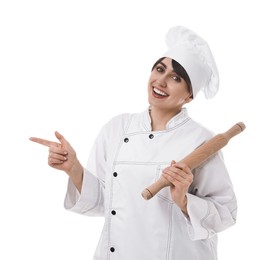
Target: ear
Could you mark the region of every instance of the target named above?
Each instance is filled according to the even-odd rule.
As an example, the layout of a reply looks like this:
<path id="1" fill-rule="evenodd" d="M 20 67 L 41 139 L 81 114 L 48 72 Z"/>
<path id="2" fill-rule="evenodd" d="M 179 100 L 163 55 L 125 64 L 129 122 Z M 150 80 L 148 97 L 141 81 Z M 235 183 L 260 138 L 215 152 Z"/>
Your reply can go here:
<path id="1" fill-rule="evenodd" d="M 186 98 L 185 99 L 185 103 L 188 103 L 192 101 L 193 99 L 192 95 L 190 95 Z"/>

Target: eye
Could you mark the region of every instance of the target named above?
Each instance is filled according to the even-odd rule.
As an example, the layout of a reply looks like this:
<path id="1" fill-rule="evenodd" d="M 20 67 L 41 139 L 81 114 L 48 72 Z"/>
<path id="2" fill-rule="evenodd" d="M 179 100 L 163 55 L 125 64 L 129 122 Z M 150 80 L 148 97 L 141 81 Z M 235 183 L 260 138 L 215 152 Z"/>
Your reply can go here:
<path id="1" fill-rule="evenodd" d="M 172 76 L 173 79 L 178 82 L 181 82 L 181 78 L 178 76 Z"/>
<path id="2" fill-rule="evenodd" d="M 160 66 L 157 66 L 156 69 L 158 72 L 164 72 L 164 68 Z"/>

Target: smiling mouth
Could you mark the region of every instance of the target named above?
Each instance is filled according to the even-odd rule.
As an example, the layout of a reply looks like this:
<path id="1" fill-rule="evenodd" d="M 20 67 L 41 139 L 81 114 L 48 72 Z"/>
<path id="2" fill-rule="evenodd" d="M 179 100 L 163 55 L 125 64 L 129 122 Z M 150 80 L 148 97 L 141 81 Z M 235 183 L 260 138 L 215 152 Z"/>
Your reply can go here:
<path id="1" fill-rule="evenodd" d="M 162 98 L 170 96 L 166 93 L 157 88 L 153 87 L 153 94 L 155 97 Z"/>

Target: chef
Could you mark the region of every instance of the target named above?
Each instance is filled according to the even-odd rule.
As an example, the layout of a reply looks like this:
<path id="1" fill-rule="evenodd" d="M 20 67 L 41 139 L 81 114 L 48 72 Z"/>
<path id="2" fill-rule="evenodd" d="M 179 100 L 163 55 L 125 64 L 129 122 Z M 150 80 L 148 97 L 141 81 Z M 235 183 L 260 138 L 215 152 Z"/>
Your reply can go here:
<path id="1" fill-rule="evenodd" d="M 56 132 L 58 143 L 34 137 L 31 140 L 49 147 L 48 163 L 52 167 L 66 172 L 69 176 L 68 189 L 65 200 L 65 209 L 89 216 L 104 216 L 105 224 L 93 260 L 217 260 L 217 233 L 233 225 L 236 221 L 237 205 L 233 187 L 220 151 L 207 160 L 204 164 L 192 171 L 187 166 L 176 163 L 212 137 L 213 133 L 203 126 L 189 117 L 185 104 L 192 102 L 201 90 L 207 98 L 212 98 L 217 93 L 219 82 L 218 71 L 210 49 L 206 41 L 192 31 L 182 26 L 171 27 L 166 36 L 168 50 L 154 63 L 148 82 L 148 96 L 149 108 L 140 113 L 119 115 L 113 118 L 103 126 L 95 141 L 86 167 L 83 167 L 77 158 L 76 153 L 70 144 L 60 133 Z M 140 194 L 143 189 L 157 180 L 162 174 L 172 185 L 163 189 L 152 199 L 146 202 Z"/>

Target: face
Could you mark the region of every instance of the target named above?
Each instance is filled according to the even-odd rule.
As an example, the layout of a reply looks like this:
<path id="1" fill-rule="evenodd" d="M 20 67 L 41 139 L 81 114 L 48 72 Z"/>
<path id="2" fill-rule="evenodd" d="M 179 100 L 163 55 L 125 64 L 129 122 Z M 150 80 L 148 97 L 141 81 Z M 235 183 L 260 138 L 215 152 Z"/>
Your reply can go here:
<path id="1" fill-rule="evenodd" d="M 187 85 L 183 78 L 182 78 L 174 72 L 172 65 L 172 60 L 169 58 L 165 58 L 154 67 L 151 73 L 148 83 L 148 100 L 152 108 L 156 108 L 169 111 L 167 112 L 179 112 L 184 104 L 192 101 L 191 94 Z"/>

